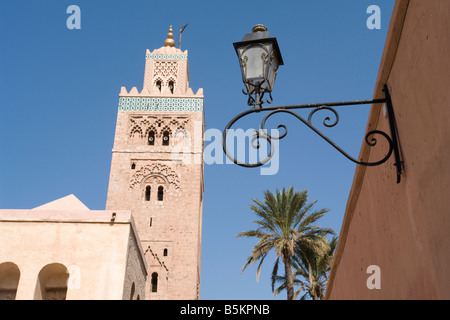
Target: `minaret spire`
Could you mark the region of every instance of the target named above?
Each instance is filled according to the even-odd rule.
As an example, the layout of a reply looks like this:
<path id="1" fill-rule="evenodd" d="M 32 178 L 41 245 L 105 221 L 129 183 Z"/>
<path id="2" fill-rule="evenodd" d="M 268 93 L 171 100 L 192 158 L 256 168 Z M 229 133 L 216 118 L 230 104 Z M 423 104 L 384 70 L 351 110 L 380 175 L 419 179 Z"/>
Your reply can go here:
<path id="1" fill-rule="evenodd" d="M 175 47 L 175 40 L 173 40 L 173 30 L 171 25 L 169 31 L 169 32 L 167 36 L 168 37 L 165 41 L 165 43 L 164 41 L 165 46 L 171 47 Z"/>

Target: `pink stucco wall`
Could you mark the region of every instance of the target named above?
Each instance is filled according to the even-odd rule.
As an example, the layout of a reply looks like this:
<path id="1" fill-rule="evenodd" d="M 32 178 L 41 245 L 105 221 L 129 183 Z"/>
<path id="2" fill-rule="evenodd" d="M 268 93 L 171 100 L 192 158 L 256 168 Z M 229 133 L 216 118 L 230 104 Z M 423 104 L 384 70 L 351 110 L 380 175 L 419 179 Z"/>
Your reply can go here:
<path id="1" fill-rule="evenodd" d="M 326 299 L 450 299 L 450 275 L 447 270 L 450 263 L 450 32 L 448 25 L 450 14 L 450 0 L 403 0 L 396 1 L 381 64 L 374 96 L 382 97 L 381 88 L 386 82 L 390 90 L 397 124 L 404 170 L 401 181 L 397 185 L 393 158 L 382 166 L 356 169 L 354 181 L 350 194 L 334 262 L 326 295 Z M 373 106 L 367 129 L 375 128 L 389 132 L 388 121 L 381 106 Z M 365 282 L 371 275 L 366 270 L 371 265 L 380 266 L 380 289 L 369 289 Z M 371 160 L 382 157 L 383 151 L 377 148 L 370 149 L 363 145 L 360 155 L 369 155 Z"/>

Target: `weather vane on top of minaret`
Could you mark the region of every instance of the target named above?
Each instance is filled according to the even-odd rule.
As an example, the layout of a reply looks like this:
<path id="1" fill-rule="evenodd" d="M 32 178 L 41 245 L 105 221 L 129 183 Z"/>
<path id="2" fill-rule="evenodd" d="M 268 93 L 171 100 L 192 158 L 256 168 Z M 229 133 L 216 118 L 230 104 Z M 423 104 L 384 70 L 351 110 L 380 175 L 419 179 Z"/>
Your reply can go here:
<path id="1" fill-rule="evenodd" d="M 179 37 L 179 49 L 181 49 L 181 41 L 182 33 L 184 30 L 188 25 L 189 24 L 186 24 L 180 28 Z"/>

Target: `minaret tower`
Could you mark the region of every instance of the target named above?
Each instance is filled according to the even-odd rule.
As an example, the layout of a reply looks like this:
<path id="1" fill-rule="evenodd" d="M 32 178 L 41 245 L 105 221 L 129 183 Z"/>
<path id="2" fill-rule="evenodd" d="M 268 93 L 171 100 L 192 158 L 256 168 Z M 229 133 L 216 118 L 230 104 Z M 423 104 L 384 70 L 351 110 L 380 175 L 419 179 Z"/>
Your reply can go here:
<path id="1" fill-rule="evenodd" d="M 204 182 L 203 173 L 203 151 L 204 107 L 203 89 L 199 89 L 195 95 L 189 85 L 188 52 L 175 48 L 171 26 L 164 46 L 151 52 L 147 50 L 143 90 L 139 92 L 135 86 L 128 92 L 123 86 L 119 96 L 119 104 L 106 208 L 110 210 L 131 209 L 148 267 L 148 274 L 146 286 L 146 300 L 177 299 L 199 299 L 201 248 L 202 216 Z"/>

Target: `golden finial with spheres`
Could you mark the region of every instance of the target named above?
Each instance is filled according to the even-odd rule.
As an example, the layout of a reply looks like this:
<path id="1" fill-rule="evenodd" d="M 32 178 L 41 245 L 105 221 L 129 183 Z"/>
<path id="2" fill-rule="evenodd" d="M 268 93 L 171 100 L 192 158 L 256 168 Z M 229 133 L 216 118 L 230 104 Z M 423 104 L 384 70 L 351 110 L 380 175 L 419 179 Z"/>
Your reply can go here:
<path id="1" fill-rule="evenodd" d="M 164 41 L 165 46 L 171 47 L 175 47 L 175 40 L 173 40 L 173 30 L 171 25 L 169 31 L 169 32 L 167 36 L 169 37 L 165 40 L 165 43 Z"/>

